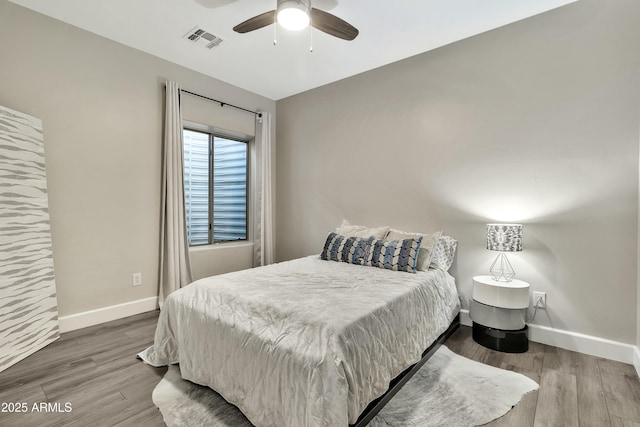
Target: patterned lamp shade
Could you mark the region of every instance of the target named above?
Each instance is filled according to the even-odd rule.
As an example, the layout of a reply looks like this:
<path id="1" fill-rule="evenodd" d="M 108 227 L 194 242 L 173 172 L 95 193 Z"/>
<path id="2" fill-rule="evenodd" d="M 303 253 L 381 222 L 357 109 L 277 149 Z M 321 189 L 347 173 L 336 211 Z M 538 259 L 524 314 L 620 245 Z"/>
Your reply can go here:
<path id="1" fill-rule="evenodd" d="M 487 249 L 495 251 L 507 252 L 522 251 L 522 234 L 523 228 L 521 224 L 487 224 Z"/>
<path id="2" fill-rule="evenodd" d="M 510 282 L 515 277 L 515 273 L 504 252 L 509 252 L 522 251 L 522 225 L 518 224 L 487 224 L 487 249 L 502 252 L 494 261 L 490 269 L 491 275 L 495 281 Z"/>

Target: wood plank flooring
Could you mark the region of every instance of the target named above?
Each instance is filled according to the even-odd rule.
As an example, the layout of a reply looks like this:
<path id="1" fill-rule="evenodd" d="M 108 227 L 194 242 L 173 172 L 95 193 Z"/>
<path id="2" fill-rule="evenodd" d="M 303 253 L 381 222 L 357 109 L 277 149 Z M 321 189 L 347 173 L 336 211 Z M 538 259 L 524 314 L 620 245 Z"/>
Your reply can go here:
<path id="1" fill-rule="evenodd" d="M 488 424 L 489 427 L 520 426 L 546 427 L 551 426 L 578 426 L 609 427 L 628 426 L 640 427 L 640 382 L 633 366 L 537 343 L 530 342 L 529 352 L 522 354 L 509 354 L 494 352 L 475 343 L 471 337 L 471 327 L 462 327 L 445 343 L 451 350 L 466 357 L 494 366 L 524 374 L 539 383 L 540 387 L 538 391 L 529 394 L 505 416 Z"/>
<path id="2" fill-rule="evenodd" d="M 18 427 L 45 426 L 163 426 L 162 416 L 151 401 L 151 392 L 166 372 L 166 368 L 156 369 L 136 359 L 136 354 L 152 344 L 158 313 L 155 311 L 64 334 L 60 339 L 6 370 L 0 374 L 0 403 L 27 403 L 28 413 L 0 413 L 0 426 Z M 60 403 L 63 411 L 65 403 L 71 403 L 71 412 L 32 412 L 32 404 L 42 402 Z"/>
<path id="3" fill-rule="evenodd" d="M 27 403 L 27 413 L 0 413 L 0 427 L 60 426 L 164 426 L 161 415 L 151 401 L 151 392 L 166 371 L 166 368 L 153 368 L 136 359 L 135 354 L 152 344 L 158 312 L 151 312 L 64 334 L 61 339 L 8 369 L 0 374 L 0 404 Z M 466 357 L 494 366 L 522 373 L 540 384 L 540 390 L 529 394 L 505 416 L 488 424 L 491 427 L 515 426 L 520 427 L 576 426 L 613 427 L 640 427 L 640 382 L 632 366 L 531 342 L 529 352 L 522 354 L 509 354 L 492 351 L 477 344 L 472 340 L 470 328 L 463 326 L 445 343 L 453 351 Z M 60 412 L 33 412 L 33 404 L 47 403 L 59 404 Z M 71 412 L 64 412 L 66 402 L 71 404 Z"/>

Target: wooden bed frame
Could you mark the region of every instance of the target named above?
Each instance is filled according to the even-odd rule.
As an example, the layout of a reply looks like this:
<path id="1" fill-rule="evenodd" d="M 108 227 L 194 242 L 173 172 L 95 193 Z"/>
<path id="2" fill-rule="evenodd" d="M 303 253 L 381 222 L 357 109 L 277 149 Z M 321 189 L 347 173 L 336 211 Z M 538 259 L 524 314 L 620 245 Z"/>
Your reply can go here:
<path id="1" fill-rule="evenodd" d="M 446 331 L 437 338 L 434 343 L 423 352 L 421 360 L 408 368 L 390 382 L 389 389 L 381 396 L 369 404 L 354 424 L 350 424 L 350 427 L 365 427 L 378 413 L 428 360 L 438 349 L 458 328 L 460 324 L 460 315 L 458 314 L 454 319 Z"/>

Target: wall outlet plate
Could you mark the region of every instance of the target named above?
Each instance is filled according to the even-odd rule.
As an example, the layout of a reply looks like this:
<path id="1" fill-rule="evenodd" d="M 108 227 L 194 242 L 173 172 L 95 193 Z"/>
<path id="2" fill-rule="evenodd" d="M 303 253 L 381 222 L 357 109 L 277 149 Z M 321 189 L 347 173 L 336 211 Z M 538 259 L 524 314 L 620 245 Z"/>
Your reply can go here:
<path id="1" fill-rule="evenodd" d="M 535 309 L 536 305 L 537 304 L 538 309 L 546 309 L 546 293 L 544 292 L 535 292 L 534 290 L 533 295 L 533 306 Z"/>
<path id="2" fill-rule="evenodd" d="M 132 274 L 132 286 L 141 286 L 142 284 L 142 273 L 136 273 Z"/>

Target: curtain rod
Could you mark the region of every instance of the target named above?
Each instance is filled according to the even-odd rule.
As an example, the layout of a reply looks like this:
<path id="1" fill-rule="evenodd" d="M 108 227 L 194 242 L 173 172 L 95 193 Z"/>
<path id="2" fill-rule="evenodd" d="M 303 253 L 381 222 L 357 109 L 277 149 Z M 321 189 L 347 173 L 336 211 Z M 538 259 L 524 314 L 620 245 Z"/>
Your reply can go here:
<path id="1" fill-rule="evenodd" d="M 256 115 L 261 118 L 263 113 L 254 111 L 218 100 L 205 96 L 192 92 L 182 89 L 180 89 L 181 92 L 194 96 L 198 97 L 220 104 L 221 107 L 227 106 L 240 110 Z"/>

